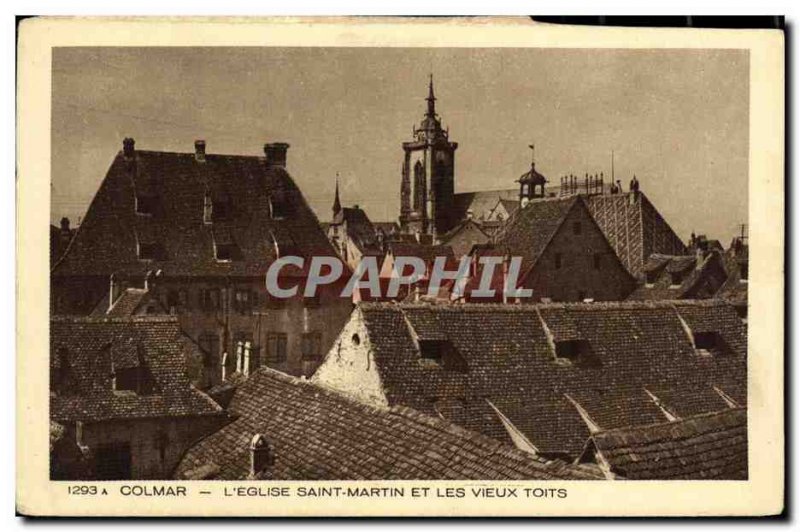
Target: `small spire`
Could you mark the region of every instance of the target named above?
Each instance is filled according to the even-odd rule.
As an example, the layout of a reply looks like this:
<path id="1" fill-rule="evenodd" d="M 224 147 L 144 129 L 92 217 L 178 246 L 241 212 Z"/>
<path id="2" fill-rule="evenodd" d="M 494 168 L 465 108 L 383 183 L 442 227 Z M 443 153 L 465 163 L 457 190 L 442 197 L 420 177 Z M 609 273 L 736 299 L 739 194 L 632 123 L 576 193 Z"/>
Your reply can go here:
<path id="1" fill-rule="evenodd" d="M 429 94 L 426 99 L 428 103 L 428 110 L 427 115 L 435 118 L 435 103 L 436 99 L 434 95 L 433 75 L 431 72 L 429 80 Z"/>
<path id="2" fill-rule="evenodd" d="M 336 176 L 335 197 L 333 205 L 333 213 L 335 217 L 341 210 L 341 206 L 339 194 L 339 174 L 337 171 Z"/>

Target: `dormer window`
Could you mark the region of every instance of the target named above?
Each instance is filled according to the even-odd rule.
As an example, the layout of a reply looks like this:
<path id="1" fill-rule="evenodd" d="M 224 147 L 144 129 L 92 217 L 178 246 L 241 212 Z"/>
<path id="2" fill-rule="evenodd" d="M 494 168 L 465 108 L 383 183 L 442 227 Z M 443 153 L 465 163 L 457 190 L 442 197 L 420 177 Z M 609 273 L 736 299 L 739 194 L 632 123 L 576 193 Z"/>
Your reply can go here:
<path id="1" fill-rule="evenodd" d="M 447 340 L 441 340 L 421 339 L 418 341 L 420 353 L 420 358 L 423 365 L 430 367 L 437 367 L 451 371 L 466 372 L 468 368 L 466 362 L 451 341 Z"/>
<path id="2" fill-rule="evenodd" d="M 743 282 L 747 282 L 748 280 L 748 262 L 741 262 L 740 264 L 739 262 L 739 267 L 740 281 Z"/>
<path id="3" fill-rule="evenodd" d="M 676 288 L 680 287 L 683 281 L 683 272 L 677 271 L 673 271 L 675 272 L 670 272 L 670 288 Z"/>
<path id="4" fill-rule="evenodd" d="M 155 213 L 157 205 L 157 197 L 153 195 L 138 194 L 135 201 L 136 207 L 136 213 L 139 215 L 151 216 Z"/>
<path id="5" fill-rule="evenodd" d="M 650 288 L 651 287 L 657 282 L 660 272 L 659 270 L 651 270 L 646 272 L 646 286 L 647 284 Z"/>
<path id="6" fill-rule="evenodd" d="M 556 355 L 557 360 L 560 364 L 567 365 L 571 365 L 583 367 L 599 367 L 601 363 L 594 354 L 588 341 L 579 339 L 555 341 Z"/>
<path id="7" fill-rule="evenodd" d="M 223 198 L 212 201 L 212 221 L 216 222 L 219 221 L 229 220 L 232 216 L 232 204 L 227 198 Z"/>
<path id="8" fill-rule="evenodd" d="M 693 333 L 693 339 L 696 353 L 698 356 L 705 357 L 719 356 L 727 354 L 728 350 L 726 343 L 719 333 L 715 331 L 709 332 L 697 332 Z"/>
<path id="9" fill-rule="evenodd" d="M 216 244 L 216 260 L 223 262 L 229 262 L 233 260 L 234 256 L 235 249 L 233 244 L 227 243 L 229 244 Z"/>

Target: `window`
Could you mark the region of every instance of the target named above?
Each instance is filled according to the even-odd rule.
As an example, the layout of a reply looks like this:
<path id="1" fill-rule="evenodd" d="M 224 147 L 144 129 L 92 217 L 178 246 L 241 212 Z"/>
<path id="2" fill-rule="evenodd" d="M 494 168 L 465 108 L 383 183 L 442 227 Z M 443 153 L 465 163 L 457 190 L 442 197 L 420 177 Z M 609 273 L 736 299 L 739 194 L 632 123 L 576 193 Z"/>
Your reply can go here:
<path id="1" fill-rule="evenodd" d="M 246 289 L 237 289 L 234 294 L 234 309 L 241 314 L 246 314 L 251 312 L 253 304 L 253 291 Z"/>
<path id="2" fill-rule="evenodd" d="M 351 342 L 356 346 L 359 346 L 361 342 L 360 336 L 356 333 L 354 333 L 351 338 Z"/>
<path id="3" fill-rule="evenodd" d="M 572 340 L 555 341 L 556 355 L 557 361 L 563 365 L 576 365 L 582 367 L 598 367 L 601 365 L 600 360 L 595 357 L 590 345 L 587 341 L 578 339 Z"/>
<path id="4" fill-rule="evenodd" d="M 200 294 L 200 306 L 202 310 L 209 311 L 217 311 L 220 307 L 220 291 L 216 288 L 209 289 L 201 289 Z"/>
<path id="5" fill-rule="evenodd" d="M 210 333 L 204 333 L 199 338 L 198 343 L 202 351 L 203 361 L 203 366 L 206 368 L 213 368 L 216 364 L 217 359 L 219 355 L 219 338 L 216 334 Z"/>
<path id="6" fill-rule="evenodd" d="M 670 272 L 670 287 L 675 288 L 675 287 L 679 287 L 682 283 L 683 279 L 683 272 Z"/>
<path id="7" fill-rule="evenodd" d="M 562 266 L 562 255 L 561 253 L 557 253 L 555 254 L 554 263 L 555 269 L 560 269 Z"/>
<path id="8" fill-rule="evenodd" d="M 723 338 L 717 332 L 713 331 L 711 332 L 697 332 L 693 334 L 693 338 L 696 352 L 699 356 L 717 356 L 727 354 L 728 350 Z"/>
<path id="9" fill-rule="evenodd" d="M 646 283 L 647 285 L 651 285 L 655 284 L 658 278 L 660 272 L 657 270 L 646 271 Z"/>
<path id="10" fill-rule="evenodd" d="M 115 369 L 114 376 L 114 391 L 126 391 L 139 392 L 139 367 L 134 367 L 130 368 Z"/>
<path id="11" fill-rule="evenodd" d="M 221 261 L 230 261 L 234 259 L 235 252 L 235 248 L 234 244 L 230 243 L 216 243 L 215 246 L 216 260 Z"/>
<path id="12" fill-rule="evenodd" d="M 421 362 L 425 365 L 435 367 L 439 367 L 451 371 L 467 372 L 467 365 L 463 358 L 451 341 L 447 340 L 430 340 L 420 339 L 419 343 Z"/>
<path id="13" fill-rule="evenodd" d="M 145 195 L 140 194 L 136 196 L 136 214 L 150 216 L 154 214 L 156 210 L 157 202 L 157 196 Z"/>
<path id="14" fill-rule="evenodd" d="M 601 255 L 600 253 L 596 253 L 592 255 L 593 267 L 596 271 L 601 269 Z"/>
<path id="15" fill-rule="evenodd" d="M 140 260 L 156 260 L 161 258 L 161 247 L 159 244 L 150 242 L 149 243 L 141 242 L 139 244 L 138 256 Z"/>
<path id="16" fill-rule="evenodd" d="M 302 337 L 301 346 L 301 353 L 303 360 L 319 360 L 321 357 L 321 335 L 317 332 L 312 332 L 308 333 L 304 333 Z"/>
<path id="17" fill-rule="evenodd" d="M 181 305 L 181 300 L 179 290 L 169 290 L 167 294 L 166 307 L 169 310 L 170 314 L 176 314 L 177 310 Z"/>
<path id="18" fill-rule="evenodd" d="M 286 362 L 287 356 L 287 333 L 271 332 L 267 334 L 267 364 L 278 364 Z"/>
<path id="19" fill-rule="evenodd" d="M 582 229 L 581 222 L 574 222 L 572 225 L 573 234 L 576 235 L 580 235 L 582 231 Z"/>
<path id="20" fill-rule="evenodd" d="M 747 281 L 748 279 L 748 262 L 743 262 L 739 264 L 740 281 Z"/>

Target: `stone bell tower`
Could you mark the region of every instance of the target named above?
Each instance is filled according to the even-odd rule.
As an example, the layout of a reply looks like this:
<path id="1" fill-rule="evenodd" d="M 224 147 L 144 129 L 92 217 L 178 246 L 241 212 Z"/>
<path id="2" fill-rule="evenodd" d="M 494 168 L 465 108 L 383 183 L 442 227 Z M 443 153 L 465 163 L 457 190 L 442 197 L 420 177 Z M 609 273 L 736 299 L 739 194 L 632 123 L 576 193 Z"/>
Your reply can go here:
<path id="1" fill-rule="evenodd" d="M 433 79 L 431 74 L 427 102 L 427 111 L 419 127 L 413 127 L 413 140 L 403 143 L 404 159 L 402 169 L 400 225 L 403 232 L 409 234 L 419 233 L 435 236 L 449 230 L 455 223 L 453 211 L 454 181 L 454 157 L 458 144 L 449 140 L 449 131 L 442 128 L 440 118 L 436 115 Z"/>

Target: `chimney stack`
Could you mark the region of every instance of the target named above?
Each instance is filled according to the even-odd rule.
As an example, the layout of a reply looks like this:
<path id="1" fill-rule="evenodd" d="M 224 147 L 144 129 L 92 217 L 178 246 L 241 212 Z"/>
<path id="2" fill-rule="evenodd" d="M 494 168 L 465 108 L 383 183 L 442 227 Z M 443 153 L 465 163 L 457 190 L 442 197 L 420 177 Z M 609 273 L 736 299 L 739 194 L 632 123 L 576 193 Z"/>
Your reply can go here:
<path id="1" fill-rule="evenodd" d="M 130 159 L 134 157 L 135 151 L 135 139 L 126 137 L 123 141 L 123 154 L 126 159 Z"/>
<path id="2" fill-rule="evenodd" d="M 278 142 L 276 143 L 268 143 L 264 145 L 264 151 L 266 158 L 267 165 L 270 167 L 275 167 L 286 168 L 287 155 L 287 151 L 290 146 L 288 143 Z"/>
<path id="3" fill-rule="evenodd" d="M 205 140 L 200 139 L 195 141 L 194 146 L 195 144 L 195 158 L 197 162 L 205 162 L 206 158 L 206 144 Z"/>
<path id="4" fill-rule="evenodd" d="M 249 446 L 250 456 L 250 476 L 255 477 L 268 468 L 271 464 L 272 460 L 269 443 L 265 436 L 257 433 L 252 438 Z"/>

